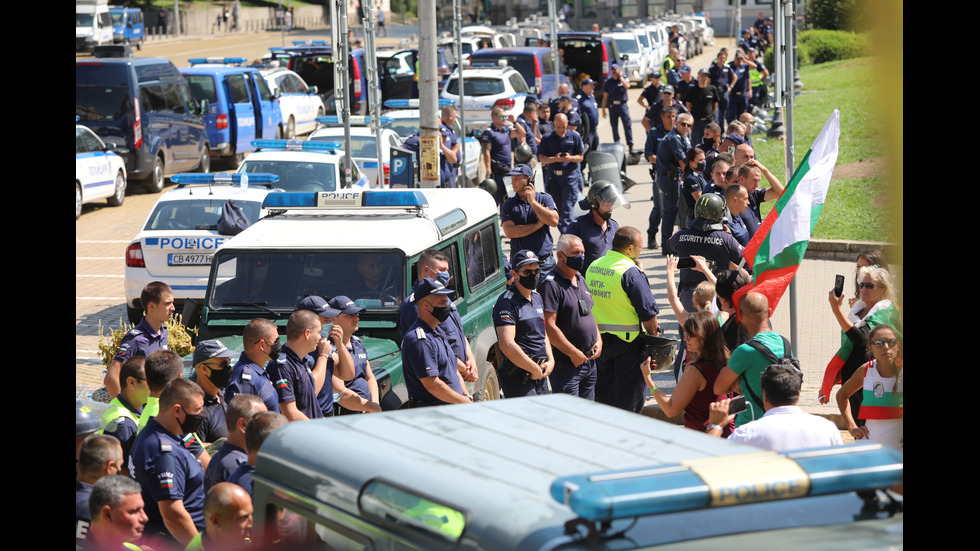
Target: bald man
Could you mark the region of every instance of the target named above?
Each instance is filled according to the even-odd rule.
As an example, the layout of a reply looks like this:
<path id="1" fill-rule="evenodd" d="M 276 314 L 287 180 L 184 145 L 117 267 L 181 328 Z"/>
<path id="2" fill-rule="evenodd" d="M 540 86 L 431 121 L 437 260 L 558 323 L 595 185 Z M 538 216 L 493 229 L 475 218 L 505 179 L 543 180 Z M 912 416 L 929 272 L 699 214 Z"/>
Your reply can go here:
<path id="1" fill-rule="evenodd" d="M 187 546 L 184 551 L 230 550 L 243 548 L 250 537 L 253 521 L 252 515 L 253 509 L 251 498 L 240 486 L 225 481 L 215 485 L 208 491 L 204 506 L 206 526 L 204 532 L 198 534 Z"/>

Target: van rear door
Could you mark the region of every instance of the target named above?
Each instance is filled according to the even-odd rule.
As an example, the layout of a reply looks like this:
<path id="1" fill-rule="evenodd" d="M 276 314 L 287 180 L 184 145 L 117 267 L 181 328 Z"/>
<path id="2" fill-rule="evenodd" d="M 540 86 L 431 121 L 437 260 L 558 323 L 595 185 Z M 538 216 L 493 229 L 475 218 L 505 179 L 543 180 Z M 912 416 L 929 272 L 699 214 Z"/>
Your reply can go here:
<path id="1" fill-rule="evenodd" d="M 223 81 L 229 101 L 229 118 L 235 121 L 230 125 L 231 133 L 231 141 L 235 146 L 235 152 L 240 153 L 247 152 L 252 150 L 251 142 L 262 135 L 257 136 L 256 109 L 253 103 L 253 95 L 250 90 L 250 85 L 245 74 L 229 74 L 224 77 Z"/>

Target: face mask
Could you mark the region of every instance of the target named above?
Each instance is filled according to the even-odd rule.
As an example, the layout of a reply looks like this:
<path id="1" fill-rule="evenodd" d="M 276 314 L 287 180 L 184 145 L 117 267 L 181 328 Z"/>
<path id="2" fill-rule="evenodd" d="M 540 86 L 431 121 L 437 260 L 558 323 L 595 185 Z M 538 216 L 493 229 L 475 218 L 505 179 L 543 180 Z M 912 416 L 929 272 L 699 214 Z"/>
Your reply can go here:
<path id="1" fill-rule="evenodd" d="M 714 138 L 703 138 L 703 141 L 704 145 L 709 146 L 713 146 L 715 142 Z"/>
<path id="2" fill-rule="evenodd" d="M 601 213 L 603 212 L 596 211 L 599 215 L 602 220 L 607 221 L 611 218 L 612 214 L 611 210 L 610 212 Z"/>
<path id="3" fill-rule="evenodd" d="M 451 315 L 452 309 L 448 304 L 444 306 L 433 306 L 431 314 L 436 319 L 441 323 L 445 321 Z"/>
<path id="4" fill-rule="evenodd" d="M 703 173 L 706 168 L 706 162 L 702 161 L 696 165 L 696 168 L 698 172 L 702 172 Z"/>
<path id="5" fill-rule="evenodd" d="M 585 264 L 585 255 L 583 254 L 576 255 L 578 256 L 570 257 L 566 256 L 566 265 L 571 269 L 577 271 L 581 271 Z"/>
<path id="6" fill-rule="evenodd" d="M 519 283 L 524 287 L 529 290 L 535 290 L 539 281 L 540 273 L 523 276 L 519 276 Z"/>
<path id="7" fill-rule="evenodd" d="M 449 272 L 437 272 L 436 278 L 443 286 L 447 285 L 451 277 Z"/>
<path id="8" fill-rule="evenodd" d="M 269 355 L 271 360 L 276 361 L 281 352 L 282 347 L 282 343 L 277 340 L 274 345 L 270 345 L 270 350 Z"/>
<path id="9" fill-rule="evenodd" d="M 186 415 L 184 421 L 179 423 L 180 429 L 182 434 L 187 434 L 196 432 L 206 418 L 204 412 L 194 415 L 190 414 L 181 406 L 184 410 Z"/>
<path id="10" fill-rule="evenodd" d="M 222 389 L 228 386 L 231 378 L 232 372 L 230 365 L 229 366 L 221 370 L 212 369 L 208 378 L 217 388 Z"/>

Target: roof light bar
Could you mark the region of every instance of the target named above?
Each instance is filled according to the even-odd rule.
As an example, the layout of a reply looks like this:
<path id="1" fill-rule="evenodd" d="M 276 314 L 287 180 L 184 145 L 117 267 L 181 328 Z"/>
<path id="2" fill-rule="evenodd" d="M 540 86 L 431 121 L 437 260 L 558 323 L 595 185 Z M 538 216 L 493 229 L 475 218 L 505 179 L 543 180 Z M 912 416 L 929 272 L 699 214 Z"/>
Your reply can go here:
<path id="1" fill-rule="evenodd" d="M 178 188 L 188 185 L 197 184 L 239 184 L 245 176 L 246 181 L 253 184 L 272 184 L 277 183 L 280 179 L 279 175 L 268 173 L 238 173 L 220 172 L 218 173 L 185 173 L 177 174 L 171 177 L 172 181 L 178 184 Z"/>
<path id="2" fill-rule="evenodd" d="M 246 63 L 247 59 L 243 57 L 209 57 L 207 58 L 191 58 L 187 60 L 191 65 L 204 64 L 239 64 Z"/>
<path id="3" fill-rule="evenodd" d="M 384 106 L 389 108 L 400 109 L 408 108 L 413 109 L 420 109 L 419 99 L 394 99 L 392 100 L 388 100 L 384 102 Z M 452 100 L 444 98 L 440 98 L 438 101 L 438 106 L 443 107 L 454 104 Z"/>
<path id="4" fill-rule="evenodd" d="M 316 117 L 315 121 L 321 124 L 332 126 L 342 125 L 343 123 L 338 116 L 334 115 L 329 116 L 324 116 Z M 350 124 L 356 126 L 368 125 L 371 124 L 371 115 L 365 116 L 349 116 Z M 394 119 L 390 117 L 382 115 L 379 119 L 380 123 L 388 123 L 393 122 Z"/>
<path id="5" fill-rule="evenodd" d="M 273 192 L 268 194 L 263 203 L 263 208 L 277 210 L 326 210 L 340 208 L 423 208 L 428 206 L 427 200 L 422 192 L 417 190 L 339 190 L 322 192 Z"/>
<path id="6" fill-rule="evenodd" d="M 336 142 L 315 140 L 314 141 L 298 139 L 282 140 L 263 139 L 251 141 L 251 145 L 256 148 L 263 150 L 274 149 L 296 151 L 333 151 L 342 149 L 342 144 Z"/>

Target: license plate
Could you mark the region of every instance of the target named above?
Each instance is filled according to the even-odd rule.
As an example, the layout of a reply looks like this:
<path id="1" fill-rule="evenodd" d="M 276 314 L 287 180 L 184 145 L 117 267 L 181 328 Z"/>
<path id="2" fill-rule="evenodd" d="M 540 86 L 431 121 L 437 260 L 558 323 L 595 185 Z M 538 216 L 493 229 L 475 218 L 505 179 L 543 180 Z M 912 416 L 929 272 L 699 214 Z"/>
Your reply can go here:
<path id="1" fill-rule="evenodd" d="M 168 265 L 173 266 L 195 266 L 210 265 L 212 260 L 213 254 L 168 254 Z"/>

